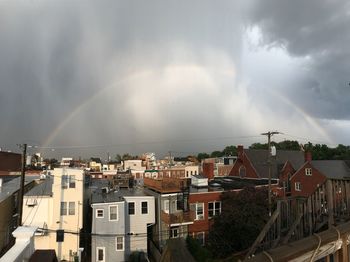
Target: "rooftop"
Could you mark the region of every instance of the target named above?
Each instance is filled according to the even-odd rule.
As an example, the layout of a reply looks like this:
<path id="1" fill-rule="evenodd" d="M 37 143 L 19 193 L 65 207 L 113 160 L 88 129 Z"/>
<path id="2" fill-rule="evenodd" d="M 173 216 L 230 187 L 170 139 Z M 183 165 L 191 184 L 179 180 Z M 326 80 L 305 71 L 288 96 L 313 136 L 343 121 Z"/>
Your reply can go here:
<path id="1" fill-rule="evenodd" d="M 26 196 L 52 196 L 52 192 L 53 178 L 52 178 L 49 176 L 48 175 L 44 181 L 43 179 L 43 182 L 35 186 L 24 195 Z"/>
<path id="2" fill-rule="evenodd" d="M 5 183 L 3 183 L 1 188 L 0 189 L 0 202 L 4 200 L 14 193 L 19 190 L 21 178 L 19 177 L 17 177 Z M 37 176 L 31 176 L 29 177 L 25 177 L 25 183 L 24 181 L 25 186 L 33 182 L 34 180 L 40 178 Z"/>
<path id="3" fill-rule="evenodd" d="M 314 167 L 327 177 L 329 178 L 338 179 L 350 179 L 350 168 L 346 161 L 340 160 L 315 160 L 310 163 L 314 166 Z"/>

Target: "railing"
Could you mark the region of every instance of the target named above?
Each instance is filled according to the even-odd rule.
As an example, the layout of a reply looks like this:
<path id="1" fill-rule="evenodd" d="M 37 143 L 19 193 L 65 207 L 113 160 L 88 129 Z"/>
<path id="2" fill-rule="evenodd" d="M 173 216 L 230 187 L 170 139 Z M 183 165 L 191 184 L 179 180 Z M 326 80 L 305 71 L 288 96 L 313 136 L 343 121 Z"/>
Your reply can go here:
<path id="1" fill-rule="evenodd" d="M 195 218 L 195 216 L 194 211 L 186 211 L 188 212 L 181 211 L 177 211 L 179 212 L 169 214 L 163 211 L 161 213 L 161 220 L 165 223 L 169 225 L 173 224 L 177 224 L 193 222 Z"/>

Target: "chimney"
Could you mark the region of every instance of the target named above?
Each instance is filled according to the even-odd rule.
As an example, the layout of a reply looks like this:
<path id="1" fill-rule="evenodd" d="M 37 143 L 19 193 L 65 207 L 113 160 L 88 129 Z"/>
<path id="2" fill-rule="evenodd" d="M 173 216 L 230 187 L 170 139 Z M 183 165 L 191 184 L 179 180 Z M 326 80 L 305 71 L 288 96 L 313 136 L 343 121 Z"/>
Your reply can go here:
<path id="1" fill-rule="evenodd" d="M 305 163 L 306 162 L 311 162 L 312 160 L 312 153 L 308 150 L 304 152 Z"/>
<path id="2" fill-rule="evenodd" d="M 243 158 L 244 150 L 243 145 L 238 145 L 237 148 L 237 152 L 238 158 L 239 160 L 243 160 Z"/>

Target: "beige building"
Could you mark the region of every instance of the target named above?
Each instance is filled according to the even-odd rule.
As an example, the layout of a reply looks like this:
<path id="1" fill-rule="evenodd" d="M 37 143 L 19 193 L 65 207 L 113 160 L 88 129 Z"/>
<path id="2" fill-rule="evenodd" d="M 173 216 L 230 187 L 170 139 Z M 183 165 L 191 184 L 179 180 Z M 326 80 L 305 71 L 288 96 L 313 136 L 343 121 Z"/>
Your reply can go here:
<path id="1" fill-rule="evenodd" d="M 35 249 L 55 249 L 58 259 L 61 260 L 74 261 L 74 257 L 78 255 L 79 245 L 79 232 L 82 227 L 83 209 L 83 178 L 84 180 L 83 170 L 79 169 L 57 168 L 48 175 L 43 183 L 26 193 L 23 203 L 23 224 L 30 226 L 38 226 L 39 230 L 34 237 Z M 62 242 L 57 242 L 56 230 L 64 230 L 64 238 Z"/>

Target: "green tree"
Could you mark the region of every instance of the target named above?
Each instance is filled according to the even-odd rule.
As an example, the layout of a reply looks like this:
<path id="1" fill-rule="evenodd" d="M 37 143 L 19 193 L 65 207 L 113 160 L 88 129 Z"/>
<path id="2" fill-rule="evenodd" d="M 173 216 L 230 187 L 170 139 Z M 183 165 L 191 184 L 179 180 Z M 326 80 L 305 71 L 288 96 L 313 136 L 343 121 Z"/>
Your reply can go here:
<path id="1" fill-rule="evenodd" d="M 253 187 L 247 187 L 238 193 L 234 192 L 224 192 L 221 197 L 222 205 L 222 210 L 221 215 L 215 217 L 213 225 L 209 233 L 209 241 L 208 246 L 215 258 L 216 257 L 226 257 L 233 253 L 244 250 L 250 247 L 268 220 L 268 197 L 266 189 L 257 189 Z"/>
<path id="2" fill-rule="evenodd" d="M 253 149 L 268 149 L 268 145 L 266 144 L 256 143 L 254 143 L 248 148 Z"/>
<path id="3" fill-rule="evenodd" d="M 222 151 L 213 151 L 210 156 L 211 157 L 215 158 L 218 157 L 222 157 L 224 155 Z"/>
<path id="4" fill-rule="evenodd" d="M 198 161 L 201 161 L 203 159 L 208 158 L 211 156 L 207 153 L 199 153 L 197 156 Z"/>
<path id="5" fill-rule="evenodd" d="M 222 152 L 224 156 L 233 156 L 237 155 L 237 147 L 232 145 L 230 146 L 226 146 L 224 150 Z"/>

